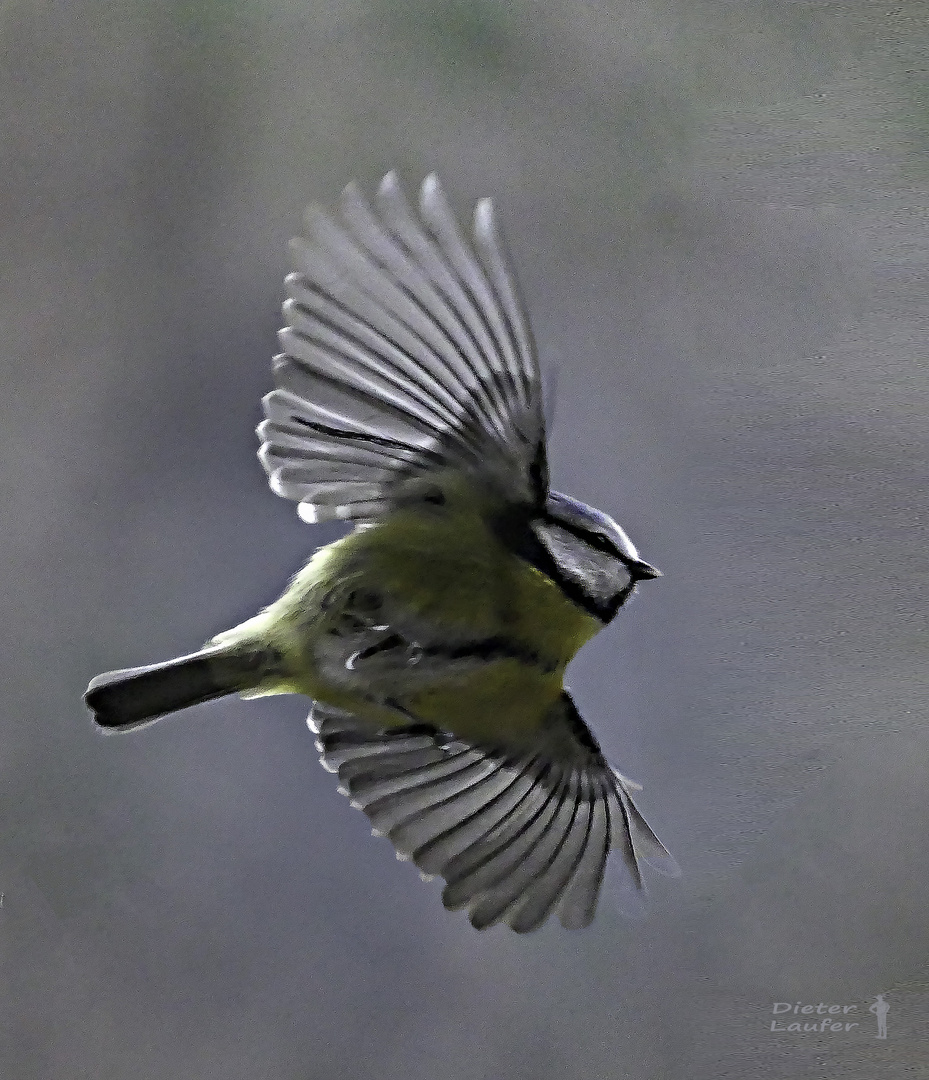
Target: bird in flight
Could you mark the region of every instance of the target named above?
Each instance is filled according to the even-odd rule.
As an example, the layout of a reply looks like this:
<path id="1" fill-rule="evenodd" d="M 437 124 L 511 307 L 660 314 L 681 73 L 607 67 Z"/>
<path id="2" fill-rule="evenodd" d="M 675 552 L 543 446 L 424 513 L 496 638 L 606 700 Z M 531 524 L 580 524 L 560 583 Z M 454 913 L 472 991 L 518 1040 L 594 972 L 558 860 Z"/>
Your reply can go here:
<path id="1" fill-rule="evenodd" d="M 265 397 L 259 457 L 274 492 L 295 502 L 304 522 L 352 521 L 350 534 L 318 550 L 273 604 L 241 625 L 215 636 L 198 652 L 164 663 L 103 674 L 92 680 L 84 698 L 99 725 L 110 732 L 131 730 L 169 713 L 224 695 L 304 694 L 314 702 L 309 721 L 325 768 L 337 774 L 341 790 L 424 876 L 442 875 L 445 907 L 466 910 L 476 929 L 503 921 L 519 933 L 537 929 L 554 911 L 568 929 L 592 922 L 610 853 L 619 860 L 633 889 L 642 889 L 641 862 L 673 875 L 678 867 L 632 801 L 636 784 L 610 766 L 563 684 L 565 669 L 580 647 L 613 619 L 643 581 L 659 575 L 610 516 L 549 488 L 541 381 L 535 348 L 489 200 L 477 202 L 470 235 L 460 228 L 435 175 L 424 180 L 415 209 L 388 173 L 371 204 L 355 183 L 345 188 L 336 217 L 312 206 L 306 216 L 306 238 L 294 239 L 274 390 Z"/>

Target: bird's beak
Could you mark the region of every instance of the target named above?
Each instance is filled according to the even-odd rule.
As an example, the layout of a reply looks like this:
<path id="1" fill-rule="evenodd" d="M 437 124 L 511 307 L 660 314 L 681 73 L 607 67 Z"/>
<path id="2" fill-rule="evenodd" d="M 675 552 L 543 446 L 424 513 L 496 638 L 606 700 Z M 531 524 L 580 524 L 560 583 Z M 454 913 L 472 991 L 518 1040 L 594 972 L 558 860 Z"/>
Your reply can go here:
<path id="1" fill-rule="evenodd" d="M 638 579 L 644 579 L 657 578 L 662 576 L 661 570 L 641 560 L 634 563 L 631 567 L 631 571 L 634 577 Z"/>

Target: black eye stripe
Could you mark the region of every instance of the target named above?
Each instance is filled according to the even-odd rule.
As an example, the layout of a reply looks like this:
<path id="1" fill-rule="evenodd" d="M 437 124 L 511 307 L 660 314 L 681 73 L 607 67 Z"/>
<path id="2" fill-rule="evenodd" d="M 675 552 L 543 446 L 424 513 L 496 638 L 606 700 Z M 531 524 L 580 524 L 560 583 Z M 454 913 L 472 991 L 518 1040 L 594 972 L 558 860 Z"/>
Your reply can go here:
<path id="1" fill-rule="evenodd" d="M 594 533 L 592 532 L 580 537 L 588 543 L 599 550 L 619 555 L 615 545 L 607 537 L 600 533 Z"/>
<path id="2" fill-rule="evenodd" d="M 547 515 L 547 521 L 569 532 L 579 540 L 588 546 L 602 552 L 607 553 L 619 559 L 627 567 L 631 565 L 629 558 L 618 548 L 612 539 L 602 533 L 586 529 L 568 520 L 551 515 Z"/>

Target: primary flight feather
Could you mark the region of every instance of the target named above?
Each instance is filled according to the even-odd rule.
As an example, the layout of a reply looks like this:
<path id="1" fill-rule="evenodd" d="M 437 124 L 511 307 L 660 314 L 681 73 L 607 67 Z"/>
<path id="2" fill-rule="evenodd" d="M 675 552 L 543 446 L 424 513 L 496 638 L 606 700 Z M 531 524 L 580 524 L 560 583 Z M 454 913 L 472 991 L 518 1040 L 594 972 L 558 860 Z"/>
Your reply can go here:
<path id="1" fill-rule="evenodd" d="M 464 236 L 434 175 L 425 179 L 415 211 L 389 173 L 371 207 L 356 184 L 345 188 L 337 220 L 313 207 L 306 214 L 306 237 L 293 241 L 281 353 L 274 361 L 275 390 L 265 397 L 259 456 L 274 492 L 294 501 L 304 521 L 354 521 L 352 533 L 318 551 L 275 603 L 188 657 L 95 677 L 84 696 L 99 725 L 110 731 L 128 730 L 190 705 L 237 692 L 247 697 L 298 692 L 315 700 L 309 722 L 326 768 L 338 774 L 341 789 L 422 873 L 445 878 L 444 906 L 465 909 L 478 929 L 503 921 L 519 933 L 534 930 L 556 911 L 565 927 L 584 927 L 593 919 L 609 854 L 616 853 L 635 888 L 642 888 L 641 861 L 673 874 L 677 865 L 633 804 L 633 783 L 610 767 L 563 685 L 564 669 L 580 647 L 613 618 L 642 580 L 658 576 L 611 517 L 549 489 L 541 385 L 535 349 L 488 199 L 477 203 L 471 236 Z"/>

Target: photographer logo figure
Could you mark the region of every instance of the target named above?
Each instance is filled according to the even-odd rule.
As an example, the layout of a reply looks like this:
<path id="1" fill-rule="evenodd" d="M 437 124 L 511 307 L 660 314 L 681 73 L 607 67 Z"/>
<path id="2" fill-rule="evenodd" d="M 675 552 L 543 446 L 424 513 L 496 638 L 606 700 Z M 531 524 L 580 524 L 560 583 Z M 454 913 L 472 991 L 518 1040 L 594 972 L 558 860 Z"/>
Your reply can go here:
<path id="1" fill-rule="evenodd" d="M 883 994 L 878 994 L 874 1003 L 869 1006 L 869 1011 L 876 1015 L 878 1027 L 878 1033 L 876 1037 L 880 1039 L 887 1039 L 887 1031 L 886 1020 L 890 1007 L 889 1003 L 885 1000 Z"/>

